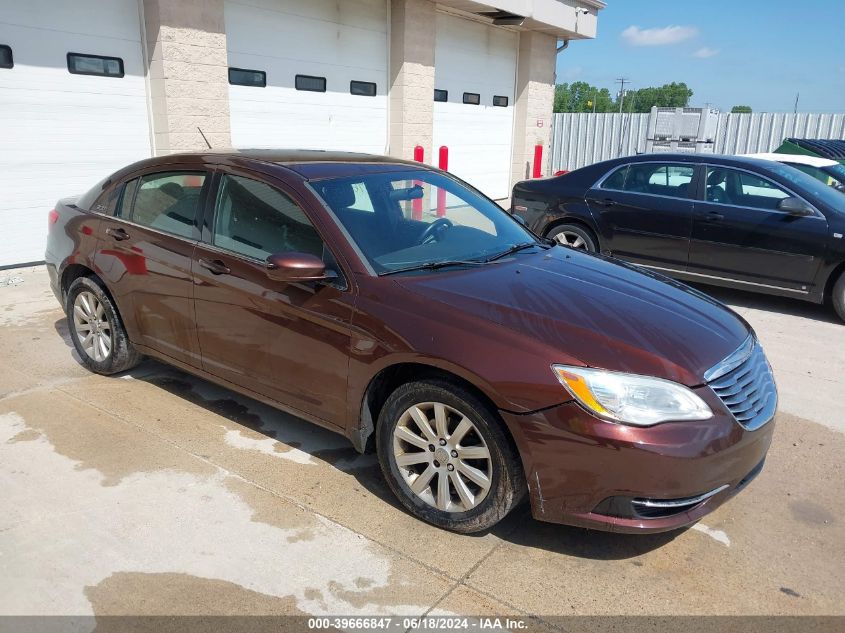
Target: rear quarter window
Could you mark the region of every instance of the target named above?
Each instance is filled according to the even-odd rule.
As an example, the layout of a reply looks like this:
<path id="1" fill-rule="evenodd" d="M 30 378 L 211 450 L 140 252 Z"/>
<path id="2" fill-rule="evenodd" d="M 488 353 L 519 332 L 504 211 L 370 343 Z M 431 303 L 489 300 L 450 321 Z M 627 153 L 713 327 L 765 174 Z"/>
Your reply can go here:
<path id="1" fill-rule="evenodd" d="M 110 176 L 100 181 L 76 200 L 76 206 L 81 209 L 88 211 L 91 211 L 100 196 L 103 195 L 105 189 L 110 183 L 111 178 Z"/>

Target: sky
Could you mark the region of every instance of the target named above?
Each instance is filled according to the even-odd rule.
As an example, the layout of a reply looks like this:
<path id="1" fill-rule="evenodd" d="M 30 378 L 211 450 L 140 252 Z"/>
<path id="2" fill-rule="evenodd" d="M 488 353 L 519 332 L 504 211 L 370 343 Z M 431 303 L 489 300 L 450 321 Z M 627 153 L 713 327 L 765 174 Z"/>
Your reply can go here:
<path id="1" fill-rule="evenodd" d="M 596 40 L 577 40 L 557 56 L 557 83 L 583 81 L 618 92 L 617 77 L 630 78 L 630 88 L 657 86 L 672 82 L 685 82 L 695 92 L 689 104 L 700 108 L 708 104 L 726 112 L 734 105 L 750 105 L 755 112 L 793 112 L 796 93 L 800 93 L 798 110 L 802 112 L 845 112 L 845 0 L 607 0 L 607 8 L 599 12 L 598 33 Z"/>

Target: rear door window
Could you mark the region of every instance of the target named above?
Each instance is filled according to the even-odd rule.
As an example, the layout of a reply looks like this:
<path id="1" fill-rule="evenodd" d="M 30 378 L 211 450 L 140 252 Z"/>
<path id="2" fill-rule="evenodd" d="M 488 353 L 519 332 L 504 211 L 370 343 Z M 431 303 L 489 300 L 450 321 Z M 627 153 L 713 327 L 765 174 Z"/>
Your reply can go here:
<path id="1" fill-rule="evenodd" d="M 143 176 L 140 181 L 132 209 L 131 220 L 135 223 L 184 238 L 194 238 L 197 214 L 199 209 L 202 189 L 206 178 L 205 172 L 165 172 Z"/>
<path id="2" fill-rule="evenodd" d="M 628 164 L 613 172 L 602 182 L 601 187 L 603 189 L 621 191 L 624 187 L 625 179 L 628 168 Z"/>
<path id="3" fill-rule="evenodd" d="M 636 193 L 642 193 L 679 198 L 692 198 L 691 185 L 694 175 L 694 165 L 667 164 L 663 163 L 630 164 L 624 186 L 625 191 Z"/>

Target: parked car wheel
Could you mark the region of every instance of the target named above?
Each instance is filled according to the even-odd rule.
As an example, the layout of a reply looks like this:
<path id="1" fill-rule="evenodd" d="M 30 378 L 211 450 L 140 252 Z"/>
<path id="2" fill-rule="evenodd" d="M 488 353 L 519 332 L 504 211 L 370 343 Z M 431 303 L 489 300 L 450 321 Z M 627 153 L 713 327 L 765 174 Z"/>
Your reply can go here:
<path id="1" fill-rule="evenodd" d="M 521 463 L 494 412 L 469 391 L 444 381 L 433 380 L 405 384 L 396 389 L 386 402 L 379 416 L 377 438 L 379 460 L 386 480 L 404 507 L 417 517 L 441 528 L 462 533 L 483 531 L 498 523 L 524 497 L 526 486 Z"/>
<path id="2" fill-rule="evenodd" d="M 587 229 L 578 225 L 572 224 L 564 224 L 555 227 L 547 233 L 547 237 L 565 246 L 590 252 L 596 252 L 598 243 L 597 239 L 593 233 Z"/>
<path id="3" fill-rule="evenodd" d="M 839 317 L 845 322 L 845 271 L 839 277 L 833 288 L 831 297 L 833 305 Z"/>
<path id="4" fill-rule="evenodd" d="M 66 296 L 66 313 L 72 341 L 84 366 L 93 372 L 108 375 L 131 369 L 141 361 L 142 356 L 132 347 L 114 304 L 99 282 L 93 277 L 79 277 L 71 285 Z"/>

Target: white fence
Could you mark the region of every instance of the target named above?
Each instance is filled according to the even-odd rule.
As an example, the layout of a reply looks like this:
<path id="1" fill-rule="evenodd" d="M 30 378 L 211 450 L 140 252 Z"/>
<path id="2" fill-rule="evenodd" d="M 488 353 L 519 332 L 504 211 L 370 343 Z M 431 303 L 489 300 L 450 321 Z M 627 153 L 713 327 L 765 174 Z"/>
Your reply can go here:
<path id="1" fill-rule="evenodd" d="M 645 152 L 648 125 L 651 114 L 555 113 L 553 123 L 550 169 L 552 173 L 559 170 L 571 170 L 600 161 Z M 759 113 L 743 114 L 721 113 L 718 117 L 715 154 L 739 154 L 771 151 L 777 148 L 785 138 L 845 139 L 845 114 L 813 114 Z"/>

